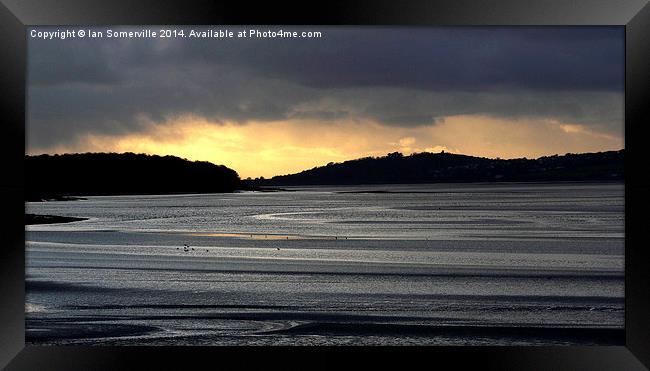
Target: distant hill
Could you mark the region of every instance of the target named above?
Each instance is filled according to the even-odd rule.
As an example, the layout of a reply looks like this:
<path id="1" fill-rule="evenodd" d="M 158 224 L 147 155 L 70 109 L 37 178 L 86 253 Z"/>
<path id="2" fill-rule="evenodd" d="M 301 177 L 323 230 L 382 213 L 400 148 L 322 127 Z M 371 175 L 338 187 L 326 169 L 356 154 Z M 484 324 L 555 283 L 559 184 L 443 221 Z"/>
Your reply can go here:
<path id="1" fill-rule="evenodd" d="M 25 156 L 26 192 L 26 201 L 36 201 L 50 199 L 64 199 L 72 195 L 158 194 L 177 193 L 197 193 L 230 192 L 244 187 L 236 171 L 221 165 L 217 165 L 207 162 L 191 161 L 172 156 L 163 156 L 127 153 L 122 154 L 110 153 L 85 153 L 81 154 Z"/>
<path id="2" fill-rule="evenodd" d="M 259 186 L 384 184 L 411 183 L 482 182 L 547 181 L 623 180 L 623 168 L 624 150 L 606 152 L 547 156 L 536 159 L 494 159 L 447 153 L 418 153 L 406 156 L 396 152 L 383 157 L 369 157 L 313 168 L 296 174 L 277 176 L 270 179 L 256 179 L 248 182 L 252 185 Z"/>

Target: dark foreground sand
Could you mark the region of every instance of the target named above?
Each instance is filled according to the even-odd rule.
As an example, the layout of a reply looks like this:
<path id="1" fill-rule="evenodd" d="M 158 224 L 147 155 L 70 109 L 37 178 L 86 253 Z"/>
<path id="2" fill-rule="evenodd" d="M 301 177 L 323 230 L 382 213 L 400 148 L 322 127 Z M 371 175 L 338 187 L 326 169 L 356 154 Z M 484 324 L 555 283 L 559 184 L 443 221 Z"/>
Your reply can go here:
<path id="1" fill-rule="evenodd" d="M 48 224 L 61 223 L 65 223 L 86 220 L 89 218 L 66 217 L 62 216 L 47 215 L 29 214 L 25 214 L 25 225 Z"/>

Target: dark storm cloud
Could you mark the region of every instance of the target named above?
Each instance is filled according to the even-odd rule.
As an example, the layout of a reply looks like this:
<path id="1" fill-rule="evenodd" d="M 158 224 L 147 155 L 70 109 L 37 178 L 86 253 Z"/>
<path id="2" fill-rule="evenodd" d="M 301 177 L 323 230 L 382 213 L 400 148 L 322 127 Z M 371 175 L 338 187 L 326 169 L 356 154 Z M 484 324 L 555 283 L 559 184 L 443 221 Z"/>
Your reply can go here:
<path id="1" fill-rule="evenodd" d="M 498 117 L 545 117 L 598 126 L 611 131 L 622 130 L 623 37 L 622 28 L 441 28 L 362 28 L 354 29 L 303 27 L 324 32 L 321 39 L 273 39 L 91 40 L 87 39 L 47 40 L 29 39 L 28 141 L 31 147 L 44 147 L 72 140 L 74 135 L 93 132 L 115 134 L 142 130 L 145 120 L 161 121 L 182 114 L 194 114 L 219 122 L 271 121 L 292 118 L 306 118 L 328 121 L 346 119 L 368 118 L 389 125 L 430 125 L 452 114 L 480 114 Z"/>
<path id="2" fill-rule="evenodd" d="M 342 31 L 328 31 L 325 40 L 317 42 L 302 40 L 299 46 L 295 41 L 285 40 L 273 43 L 259 41 L 236 45 L 238 53 L 223 53 L 200 42 L 188 44 L 186 52 L 195 57 L 243 66 L 264 76 L 280 78 L 319 88 L 373 86 L 412 88 L 432 90 L 483 90 L 496 87 L 555 90 L 621 90 L 623 80 L 623 48 L 622 29 L 552 29 L 497 29 L 474 28 L 466 29 L 416 29 L 385 28 Z"/>
<path id="3" fill-rule="evenodd" d="M 29 55 L 29 81 L 34 84 L 41 85 L 51 85 L 63 83 L 106 84 L 116 83 L 119 79 L 119 72 L 110 66 L 110 60 L 106 58 L 106 53 L 100 50 L 90 53 L 86 47 L 66 47 L 58 42 L 36 42 L 37 46 L 31 49 Z"/>

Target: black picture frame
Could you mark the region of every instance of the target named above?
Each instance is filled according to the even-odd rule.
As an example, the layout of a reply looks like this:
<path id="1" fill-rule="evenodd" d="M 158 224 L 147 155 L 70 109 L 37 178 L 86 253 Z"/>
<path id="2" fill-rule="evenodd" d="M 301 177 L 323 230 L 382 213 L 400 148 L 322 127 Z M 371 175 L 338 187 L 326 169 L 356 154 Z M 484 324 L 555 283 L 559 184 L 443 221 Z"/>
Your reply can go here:
<path id="1" fill-rule="evenodd" d="M 271 1 L 262 3 L 214 1 L 140 1 L 60 0 L 56 1 L 0 0 L 0 76 L 2 117 L 0 194 L 3 213 L 7 218 L 0 226 L 0 365 L 8 370 L 169 369 L 186 369 L 189 363 L 205 362 L 206 368 L 235 367 L 248 367 L 255 363 L 266 367 L 272 363 L 289 368 L 333 367 L 350 362 L 338 356 L 349 356 L 366 367 L 377 365 L 403 367 L 413 358 L 429 367 L 445 364 L 458 368 L 561 370 L 641 370 L 650 367 L 650 264 L 643 234 L 647 228 L 646 216 L 650 187 L 646 173 L 645 148 L 650 122 L 650 41 L 650 7 L 647 0 L 612 1 L 592 0 L 546 0 L 532 1 L 502 0 L 388 1 L 306 2 L 298 3 Z M 274 24 L 297 25 L 431 25 L 435 26 L 536 25 L 619 25 L 625 27 L 626 43 L 625 106 L 625 276 L 625 346 L 613 347 L 427 347 L 405 348 L 303 348 L 151 347 L 25 346 L 24 317 L 24 172 L 25 136 L 26 26 L 49 25 L 137 25 L 141 24 Z"/>

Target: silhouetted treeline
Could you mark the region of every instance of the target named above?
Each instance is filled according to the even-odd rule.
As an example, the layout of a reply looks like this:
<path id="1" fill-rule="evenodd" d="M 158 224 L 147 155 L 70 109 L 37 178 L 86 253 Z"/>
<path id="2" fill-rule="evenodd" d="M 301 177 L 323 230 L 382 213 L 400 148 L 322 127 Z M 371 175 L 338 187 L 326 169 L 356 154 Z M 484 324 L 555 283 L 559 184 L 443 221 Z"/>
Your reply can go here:
<path id="1" fill-rule="evenodd" d="M 207 162 L 191 161 L 172 156 L 163 156 L 127 153 L 122 154 L 110 153 L 85 153 L 78 154 L 25 156 L 26 188 L 26 200 L 33 201 L 48 199 L 64 199 L 70 195 L 107 195 L 132 194 L 200 193 L 229 192 L 244 188 L 236 171 L 221 165 L 217 165 Z"/>
<path id="2" fill-rule="evenodd" d="M 404 156 L 396 151 L 383 157 L 369 157 L 338 163 L 331 163 L 326 166 L 318 167 L 295 174 L 274 177 L 270 179 L 256 179 L 248 182 L 256 186 L 295 185 L 337 185 L 460 182 L 560 181 L 615 180 L 623 180 L 623 166 L 624 150 L 607 152 L 558 155 L 529 159 L 524 158 L 507 160 L 483 158 L 449 153 L 420 153 Z"/>

